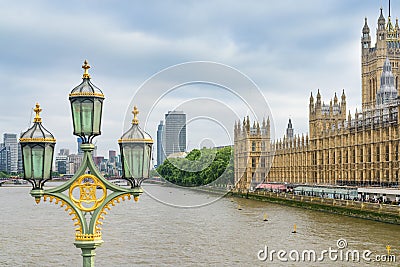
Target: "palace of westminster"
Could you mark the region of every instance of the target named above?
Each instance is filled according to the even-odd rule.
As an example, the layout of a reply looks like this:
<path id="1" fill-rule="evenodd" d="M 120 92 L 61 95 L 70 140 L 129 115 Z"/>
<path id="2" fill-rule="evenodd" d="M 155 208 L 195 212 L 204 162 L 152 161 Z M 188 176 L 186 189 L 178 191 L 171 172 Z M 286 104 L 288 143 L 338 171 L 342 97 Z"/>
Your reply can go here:
<path id="1" fill-rule="evenodd" d="M 398 114 L 400 106 L 398 95 L 399 86 L 398 79 L 400 72 L 399 66 L 400 60 L 400 30 L 397 19 L 393 22 L 389 14 L 386 21 L 381 8 L 377 24 L 375 47 L 371 45 L 370 29 L 366 18 L 362 33 L 361 41 L 362 57 L 362 109 L 354 114 L 346 113 L 346 98 L 344 90 L 339 97 L 335 94 L 329 104 L 323 104 L 319 90 L 315 98 L 311 93 L 309 104 L 309 135 L 294 136 L 290 119 L 286 134 L 283 139 L 274 141 L 270 139 L 270 126 L 269 119 L 261 123 L 255 122 L 251 123 L 248 117 L 242 122 L 235 123 L 234 136 L 234 147 L 235 185 L 241 189 L 250 189 L 256 184 L 263 183 L 278 183 L 324 185 L 342 185 L 362 187 L 369 186 L 399 187 L 399 127 L 400 123 Z"/>

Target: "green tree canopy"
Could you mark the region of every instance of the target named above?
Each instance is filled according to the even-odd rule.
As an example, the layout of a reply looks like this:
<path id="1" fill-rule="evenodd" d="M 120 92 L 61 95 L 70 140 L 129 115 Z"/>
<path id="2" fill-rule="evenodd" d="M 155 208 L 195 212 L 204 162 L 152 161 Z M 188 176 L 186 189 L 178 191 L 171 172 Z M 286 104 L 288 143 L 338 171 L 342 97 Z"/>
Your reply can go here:
<path id="1" fill-rule="evenodd" d="M 218 149 L 214 148 L 210 149 L 206 148 L 200 149 L 194 149 L 184 158 L 172 158 L 165 160 L 163 164 L 158 167 L 157 171 L 163 178 L 172 183 L 183 186 L 196 186 L 205 185 L 213 183 L 216 185 L 225 186 L 229 184 L 233 184 L 233 151 L 231 147 L 225 147 Z"/>

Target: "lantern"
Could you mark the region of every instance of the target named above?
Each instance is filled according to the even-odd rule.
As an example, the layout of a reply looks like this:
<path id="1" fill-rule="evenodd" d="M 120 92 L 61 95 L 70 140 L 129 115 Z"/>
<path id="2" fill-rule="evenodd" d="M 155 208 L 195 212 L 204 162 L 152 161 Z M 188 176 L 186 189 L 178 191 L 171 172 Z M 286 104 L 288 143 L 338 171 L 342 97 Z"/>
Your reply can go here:
<path id="1" fill-rule="evenodd" d="M 21 135 L 20 142 L 22 154 L 24 174 L 24 179 L 29 181 L 32 185 L 34 189 L 42 189 L 45 182 L 51 178 L 54 149 L 56 141 L 51 133 L 43 127 L 41 118 L 39 115 L 42 110 L 37 102 L 34 110 L 36 114 L 33 122 L 33 126 Z"/>
<path id="2" fill-rule="evenodd" d="M 103 92 L 90 81 L 90 76 L 87 71 L 90 67 L 86 59 L 82 67 L 84 69 L 83 82 L 73 89 L 69 95 L 73 120 L 73 126 L 74 130 L 73 134 L 79 136 L 82 140 L 83 143 L 91 143 L 94 137 L 101 134 L 101 129 L 100 131 L 101 124 L 102 108 L 104 97 Z"/>
<path id="3" fill-rule="evenodd" d="M 134 117 L 132 121 L 132 125 L 128 131 L 122 135 L 122 137 L 118 141 L 120 147 L 120 151 L 122 164 L 122 177 L 130 182 L 132 188 L 140 186 L 143 180 L 149 178 L 150 173 L 150 169 L 152 154 L 152 147 L 153 141 L 150 135 L 143 131 L 139 126 L 139 122 L 137 116 L 139 112 L 136 106 L 135 106 L 133 111 Z"/>

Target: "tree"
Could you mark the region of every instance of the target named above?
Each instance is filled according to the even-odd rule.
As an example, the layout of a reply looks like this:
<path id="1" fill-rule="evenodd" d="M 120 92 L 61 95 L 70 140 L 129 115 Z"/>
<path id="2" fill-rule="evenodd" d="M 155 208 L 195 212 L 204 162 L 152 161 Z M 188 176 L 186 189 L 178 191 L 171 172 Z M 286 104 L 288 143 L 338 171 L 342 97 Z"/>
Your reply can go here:
<path id="1" fill-rule="evenodd" d="M 184 186 L 197 186 L 215 183 L 225 186 L 229 184 L 233 184 L 233 151 L 231 147 L 226 147 L 219 149 L 214 148 L 212 149 L 204 148 L 200 150 L 194 149 L 184 158 L 178 158 L 166 159 L 163 164 L 159 166 L 156 170 L 163 178 L 172 183 Z"/>

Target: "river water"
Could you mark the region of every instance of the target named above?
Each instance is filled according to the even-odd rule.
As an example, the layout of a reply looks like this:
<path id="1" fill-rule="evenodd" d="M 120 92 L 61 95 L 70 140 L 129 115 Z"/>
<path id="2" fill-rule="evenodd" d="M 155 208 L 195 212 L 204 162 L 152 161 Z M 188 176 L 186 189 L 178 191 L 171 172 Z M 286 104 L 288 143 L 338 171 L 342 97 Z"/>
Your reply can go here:
<path id="1" fill-rule="evenodd" d="M 104 243 L 96 251 L 96 266 L 366 266 L 400 266 L 400 226 L 312 211 L 243 199 L 231 198 L 222 198 L 210 204 L 195 208 L 185 208 L 168 205 L 154 199 L 154 195 L 172 199 L 184 198 L 180 203 L 195 199 L 207 202 L 215 197 L 211 194 L 157 185 L 144 185 L 145 190 L 151 194 L 143 194 L 138 202 L 130 201 L 122 202 L 114 207 L 105 218 L 102 230 Z M 74 227 L 72 221 L 64 209 L 47 202 L 37 205 L 29 194 L 30 187 L 0 187 L 0 266 L 81 266 L 80 250 L 74 247 Z M 323 250 L 335 249 L 340 251 L 357 250 L 361 254 L 370 249 L 367 259 L 375 259 L 375 255 L 388 255 L 387 245 L 391 246 L 390 254 L 396 257 L 396 263 L 368 262 L 362 258 L 359 262 L 340 260 L 339 252 L 330 258 L 325 254 L 322 262 L 307 261 L 297 262 L 295 251 L 301 254 L 306 250 L 315 250 L 318 258 Z M 266 246 L 270 250 L 282 250 L 287 252 L 280 261 L 275 254 L 261 262 Z M 338 250 L 337 239 L 345 239 L 348 247 Z M 293 234 L 294 223 L 297 227 L 297 233 Z M 262 221 L 266 213 L 269 221 Z"/>

